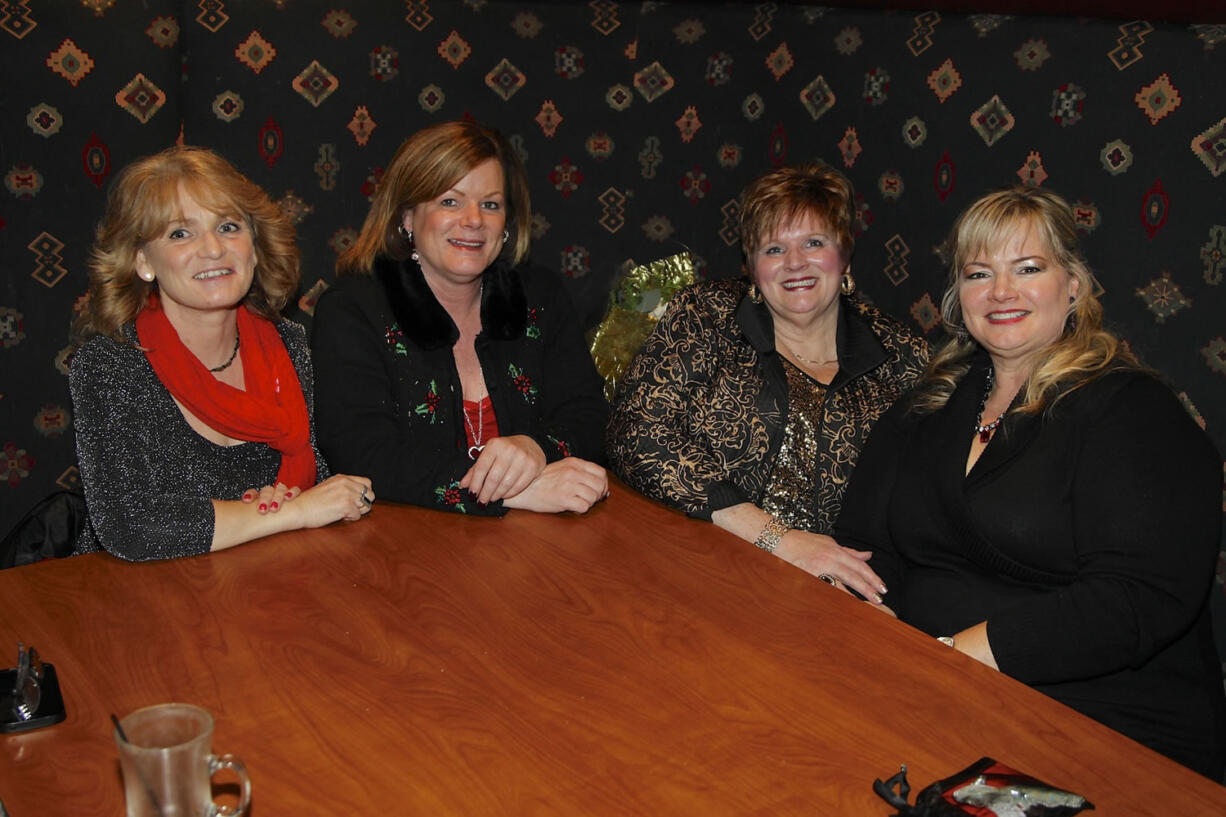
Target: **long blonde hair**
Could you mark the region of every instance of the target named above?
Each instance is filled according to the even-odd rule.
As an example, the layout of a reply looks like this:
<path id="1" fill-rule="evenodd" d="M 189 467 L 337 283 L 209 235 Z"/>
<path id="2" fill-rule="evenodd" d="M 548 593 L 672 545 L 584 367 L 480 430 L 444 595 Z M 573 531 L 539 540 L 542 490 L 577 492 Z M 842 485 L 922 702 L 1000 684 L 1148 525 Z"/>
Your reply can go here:
<path id="1" fill-rule="evenodd" d="M 182 218 L 179 191 L 182 186 L 207 211 L 243 218 L 252 230 L 256 261 L 253 283 L 243 302 L 258 314 L 274 321 L 299 285 L 300 271 L 294 225 L 265 192 L 216 153 L 200 147 L 175 146 L 127 165 L 109 189 L 106 210 L 98 225 L 89 259 L 89 290 L 86 305 L 74 325 L 74 340 L 78 345 L 94 335 L 104 335 L 122 341 L 121 327 L 141 311 L 158 284 L 141 280 L 136 273 L 136 255 L 147 242 L 159 236 L 172 221 Z"/>
<path id="2" fill-rule="evenodd" d="M 339 273 L 369 273 L 377 256 L 384 255 L 403 261 L 414 247 L 399 231 L 405 213 L 417 205 L 442 195 L 482 162 L 496 159 L 503 171 L 508 215 L 507 228 L 512 237 L 507 246 L 512 264 L 519 264 L 528 255 L 531 232 L 531 208 L 526 174 L 517 156 L 500 133 L 468 121 L 451 121 L 429 126 L 415 133 L 402 143 L 381 179 L 358 238 L 337 262 Z"/>
<path id="3" fill-rule="evenodd" d="M 1042 353 L 1042 359 L 1027 378 L 1021 403 L 1012 411 L 1038 415 L 1065 394 L 1110 371 L 1125 368 L 1142 368 L 1134 356 L 1117 337 L 1102 327 L 1103 312 L 1099 296 L 1103 290 L 1079 251 L 1073 211 L 1061 196 L 1040 188 L 1018 186 L 990 193 L 976 200 L 958 217 L 941 251 L 948 265 L 948 282 L 941 304 L 942 319 L 950 337 L 936 353 L 912 398 L 912 409 L 926 414 L 944 407 L 981 345 L 968 333 L 963 318 L 959 284 L 966 264 L 1022 227 L 1034 228 L 1050 257 L 1079 283 L 1068 310 L 1062 335 Z"/>

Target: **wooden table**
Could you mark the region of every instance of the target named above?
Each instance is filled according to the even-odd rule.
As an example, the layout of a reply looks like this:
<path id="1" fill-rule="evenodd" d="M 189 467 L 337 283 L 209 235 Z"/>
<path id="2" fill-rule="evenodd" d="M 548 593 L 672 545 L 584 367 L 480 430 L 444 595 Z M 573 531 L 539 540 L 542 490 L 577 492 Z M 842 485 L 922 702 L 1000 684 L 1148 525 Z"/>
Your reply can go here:
<path id="1" fill-rule="evenodd" d="M 0 572 L 0 647 L 14 655 L 17 638 L 34 644 L 59 670 L 69 713 L 65 723 L 0 740 L 0 795 L 13 817 L 122 814 L 122 789 L 108 715 L 171 699 L 201 704 L 216 715 L 215 749 L 241 755 L 254 779 L 254 817 L 277 815 L 886 815 L 893 811 L 870 790 L 874 778 L 891 776 L 904 761 L 916 790 L 987 755 L 1093 800 L 1102 815 L 1226 814 L 1226 790 L 705 523 L 689 519 L 614 484 L 611 498 L 583 517 L 513 513 L 498 521 L 380 503 L 364 521 L 268 538 L 224 553 L 164 563 L 126 564 L 101 553 Z"/>

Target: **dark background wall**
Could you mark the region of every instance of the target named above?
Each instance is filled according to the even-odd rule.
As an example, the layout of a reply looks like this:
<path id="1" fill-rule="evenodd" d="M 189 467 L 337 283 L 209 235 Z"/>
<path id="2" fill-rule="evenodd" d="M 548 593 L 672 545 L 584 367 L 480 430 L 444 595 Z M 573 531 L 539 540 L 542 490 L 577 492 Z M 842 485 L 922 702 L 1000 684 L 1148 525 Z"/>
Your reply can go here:
<path id="1" fill-rule="evenodd" d="M 899 0 L 843 0 L 838 6 L 891 11 L 915 10 L 912 15 L 926 9 L 967 14 L 1040 15 L 1128 20 L 1143 19 L 1151 21 L 1205 23 L 1226 21 L 1226 6 L 1218 0 L 1175 0 L 1157 5 L 1149 0 L 1113 0 L 1109 4 L 1099 0 L 937 0 L 931 3 L 903 2 Z M 782 0 L 789 4 L 796 0 Z"/>
<path id="2" fill-rule="evenodd" d="M 853 267 L 864 293 L 935 340 L 942 275 L 932 250 L 963 205 L 985 190 L 1020 181 L 1048 186 L 1078 204 L 1088 255 L 1105 286 L 1108 318 L 1144 360 L 1161 370 L 1221 449 L 1226 449 L 1226 296 L 1226 25 L 825 8 L 786 4 L 424 2 L 420 0 L 148 0 L 20 1 L 0 6 L 0 152 L 0 410 L 0 532 L 50 489 L 77 482 L 65 370 L 68 323 L 86 287 L 85 258 L 109 179 L 128 161 L 182 139 L 218 149 L 296 215 L 304 257 L 303 295 L 296 317 L 309 323 L 312 299 L 332 278 L 335 255 L 361 224 L 372 184 L 402 138 L 427 122 L 469 116 L 509 133 L 524 158 L 534 187 L 535 261 L 567 272 L 573 297 L 590 325 L 602 317 L 610 284 L 622 267 L 690 248 L 708 277 L 740 273 L 733 225 L 741 186 L 772 164 L 820 156 L 845 170 L 860 191 L 863 226 Z"/>

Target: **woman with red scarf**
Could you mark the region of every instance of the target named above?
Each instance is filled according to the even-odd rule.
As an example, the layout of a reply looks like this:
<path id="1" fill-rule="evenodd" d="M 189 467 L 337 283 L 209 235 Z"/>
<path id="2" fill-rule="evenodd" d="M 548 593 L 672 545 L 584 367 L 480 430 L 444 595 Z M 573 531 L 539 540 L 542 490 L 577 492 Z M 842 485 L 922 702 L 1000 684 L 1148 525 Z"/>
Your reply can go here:
<path id="1" fill-rule="evenodd" d="M 125 559 L 142 560 L 192 555 L 223 549 L 277 532 L 358 519 L 369 510 L 374 497 L 369 478 L 329 474 L 314 444 L 311 367 L 303 327 L 279 318 L 279 312 L 299 284 L 299 257 L 291 224 L 264 192 L 212 151 L 177 146 L 129 165 L 113 185 L 91 256 L 89 297 L 76 326 L 78 348 L 70 367 L 78 456 L 90 521 L 77 544 L 78 553 L 102 548 Z"/>

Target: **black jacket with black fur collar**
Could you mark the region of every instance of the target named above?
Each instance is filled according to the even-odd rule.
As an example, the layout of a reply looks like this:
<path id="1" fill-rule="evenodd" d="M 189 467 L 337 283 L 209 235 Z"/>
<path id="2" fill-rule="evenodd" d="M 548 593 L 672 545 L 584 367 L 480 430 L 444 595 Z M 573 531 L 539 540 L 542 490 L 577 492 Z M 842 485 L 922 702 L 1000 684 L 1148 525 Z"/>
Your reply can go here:
<path id="1" fill-rule="evenodd" d="M 480 507 L 457 483 L 473 463 L 468 457 L 462 410 L 462 390 L 452 351 L 460 333 L 413 262 L 379 258 L 371 275 L 345 275 L 318 300 L 311 341 L 315 370 L 318 445 L 334 472 L 369 476 L 379 498 L 460 512 L 499 515 L 505 512 L 500 502 Z M 604 462 L 603 435 L 609 410 L 572 306 L 558 277 L 538 269 L 513 269 L 499 262 L 484 273 L 481 309 L 482 331 L 474 342 L 501 435 L 525 434 L 536 440 L 550 462 L 571 455 L 599 463 Z"/>

